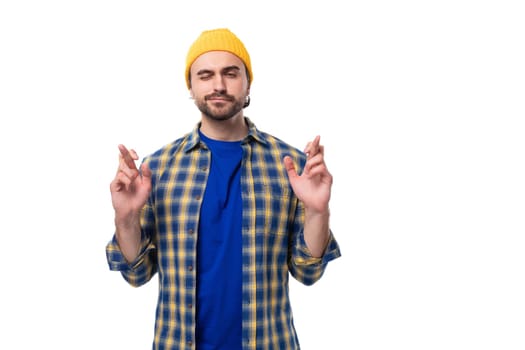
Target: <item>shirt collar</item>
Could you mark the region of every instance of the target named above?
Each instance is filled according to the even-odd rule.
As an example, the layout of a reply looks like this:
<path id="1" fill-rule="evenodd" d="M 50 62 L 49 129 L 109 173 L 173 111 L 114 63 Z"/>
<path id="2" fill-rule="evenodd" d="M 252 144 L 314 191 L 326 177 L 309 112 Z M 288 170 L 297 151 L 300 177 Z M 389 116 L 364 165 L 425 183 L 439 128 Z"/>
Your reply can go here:
<path id="1" fill-rule="evenodd" d="M 267 140 L 265 134 L 258 130 L 254 123 L 247 117 L 244 117 L 245 121 L 249 128 L 247 136 L 242 140 L 242 145 L 251 142 L 252 140 L 260 143 L 266 146 Z M 201 141 L 199 134 L 199 129 L 201 125 L 200 120 L 195 126 L 193 130 L 187 135 L 186 140 L 186 144 L 184 148 L 184 152 L 188 152 L 196 148 L 205 146 Z"/>

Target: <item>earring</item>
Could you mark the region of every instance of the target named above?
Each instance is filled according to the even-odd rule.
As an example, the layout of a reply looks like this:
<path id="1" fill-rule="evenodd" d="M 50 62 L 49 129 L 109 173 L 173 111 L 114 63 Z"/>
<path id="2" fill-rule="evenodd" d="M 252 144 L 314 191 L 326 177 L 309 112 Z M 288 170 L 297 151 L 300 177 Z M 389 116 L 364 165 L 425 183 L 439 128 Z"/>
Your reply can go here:
<path id="1" fill-rule="evenodd" d="M 250 102 L 251 100 L 249 95 L 248 94 L 245 98 L 245 102 L 243 108 L 245 108 L 249 106 L 250 104 Z"/>

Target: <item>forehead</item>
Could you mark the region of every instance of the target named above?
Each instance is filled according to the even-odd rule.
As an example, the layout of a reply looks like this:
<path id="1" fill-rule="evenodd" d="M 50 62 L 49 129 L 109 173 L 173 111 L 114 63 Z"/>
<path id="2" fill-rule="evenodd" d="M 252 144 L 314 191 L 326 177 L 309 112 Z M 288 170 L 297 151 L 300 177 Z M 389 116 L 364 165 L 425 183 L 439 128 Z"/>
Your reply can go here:
<path id="1" fill-rule="evenodd" d="M 198 57 L 194 62 L 191 67 L 191 72 L 196 72 L 200 70 L 220 70 L 226 67 L 235 66 L 240 68 L 244 67 L 243 61 L 238 57 L 230 52 L 224 51 L 211 51 L 203 54 Z"/>

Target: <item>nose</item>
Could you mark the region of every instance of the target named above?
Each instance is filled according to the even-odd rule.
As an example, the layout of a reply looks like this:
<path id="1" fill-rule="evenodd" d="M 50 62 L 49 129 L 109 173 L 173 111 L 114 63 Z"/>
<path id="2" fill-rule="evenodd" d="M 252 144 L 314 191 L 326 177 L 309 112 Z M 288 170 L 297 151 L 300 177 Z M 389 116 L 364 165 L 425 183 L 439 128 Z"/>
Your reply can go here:
<path id="1" fill-rule="evenodd" d="M 219 74 L 214 77 L 213 85 L 214 91 L 219 92 L 224 92 L 226 91 L 226 87 L 224 83 L 224 79 L 223 79 L 222 75 Z"/>

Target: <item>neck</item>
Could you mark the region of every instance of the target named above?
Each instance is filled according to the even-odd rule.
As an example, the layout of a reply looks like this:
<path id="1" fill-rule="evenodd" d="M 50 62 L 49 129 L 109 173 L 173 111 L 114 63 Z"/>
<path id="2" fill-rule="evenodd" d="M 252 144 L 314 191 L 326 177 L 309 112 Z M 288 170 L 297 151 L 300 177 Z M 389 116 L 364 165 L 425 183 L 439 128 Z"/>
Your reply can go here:
<path id="1" fill-rule="evenodd" d="M 241 112 L 233 117 L 227 120 L 214 120 L 203 115 L 201 119 L 201 123 L 200 130 L 203 134 L 212 139 L 224 141 L 241 141 L 248 133 L 248 127 Z"/>

